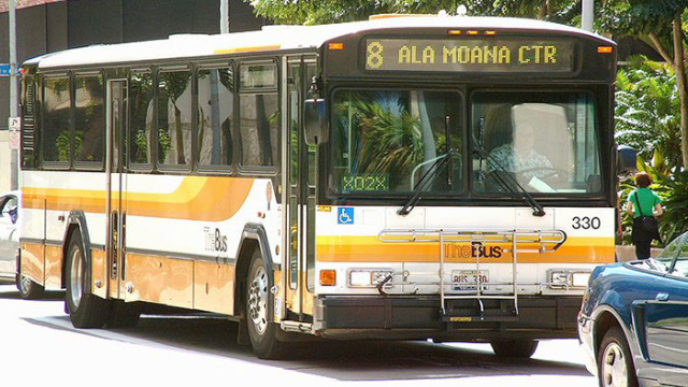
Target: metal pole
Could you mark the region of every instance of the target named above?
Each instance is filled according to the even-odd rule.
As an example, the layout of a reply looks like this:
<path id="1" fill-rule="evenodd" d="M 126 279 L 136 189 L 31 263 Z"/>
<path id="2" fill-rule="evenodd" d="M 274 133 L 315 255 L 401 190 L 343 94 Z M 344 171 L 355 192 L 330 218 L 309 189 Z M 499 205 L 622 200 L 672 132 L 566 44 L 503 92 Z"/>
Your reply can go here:
<path id="1" fill-rule="evenodd" d="M 9 50 L 10 72 L 10 91 L 9 95 L 10 109 L 10 117 L 18 117 L 18 112 L 17 92 L 18 88 L 17 70 L 16 35 L 16 23 L 15 19 L 16 15 L 16 0 L 9 0 Z M 10 170 L 11 180 L 11 189 L 15 190 L 18 186 L 18 149 L 11 149 L 11 156 Z"/>
<path id="2" fill-rule="evenodd" d="M 592 32 L 593 31 L 594 9 L 594 0 L 582 0 L 582 29 Z"/>
<path id="3" fill-rule="evenodd" d="M 228 0 L 220 0 L 220 32 L 223 34 L 229 33 L 229 7 Z"/>

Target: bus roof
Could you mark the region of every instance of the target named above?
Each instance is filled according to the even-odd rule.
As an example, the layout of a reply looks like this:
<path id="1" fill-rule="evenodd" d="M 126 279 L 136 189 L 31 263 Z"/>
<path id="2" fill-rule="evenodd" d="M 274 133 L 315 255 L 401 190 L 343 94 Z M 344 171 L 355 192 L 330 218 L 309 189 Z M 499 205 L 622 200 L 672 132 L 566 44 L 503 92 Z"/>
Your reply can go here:
<path id="1" fill-rule="evenodd" d="M 317 48 L 326 42 L 341 36 L 390 28 L 451 28 L 507 29 L 540 32 L 551 32 L 575 34 L 599 40 L 604 44 L 614 45 L 614 42 L 598 35 L 572 27 L 533 19 L 459 16 L 429 16 L 375 18 L 374 20 L 311 26 L 290 26 L 286 25 L 266 26 L 259 31 L 212 35 L 187 34 L 170 36 L 168 39 L 108 45 L 95 45 L 46 54 L 26 61 L 23 65 L 37 65 L 40 70 L 122 63 L 211 56 L 224 54 L 279 50 Z"/>

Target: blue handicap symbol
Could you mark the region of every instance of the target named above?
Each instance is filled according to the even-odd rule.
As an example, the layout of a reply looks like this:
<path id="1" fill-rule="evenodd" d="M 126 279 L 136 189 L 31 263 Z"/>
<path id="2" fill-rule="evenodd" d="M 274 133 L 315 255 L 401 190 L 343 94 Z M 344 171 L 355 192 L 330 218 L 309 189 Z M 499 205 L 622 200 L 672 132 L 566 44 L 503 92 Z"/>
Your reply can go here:
<path id="1" fill-rule="evenodd" d="M 338 224 L 353 224 L 354 222 L 354 208 L 352 207 L 339 207 L 338 210 L 337 214 L 338 220 Z"/>

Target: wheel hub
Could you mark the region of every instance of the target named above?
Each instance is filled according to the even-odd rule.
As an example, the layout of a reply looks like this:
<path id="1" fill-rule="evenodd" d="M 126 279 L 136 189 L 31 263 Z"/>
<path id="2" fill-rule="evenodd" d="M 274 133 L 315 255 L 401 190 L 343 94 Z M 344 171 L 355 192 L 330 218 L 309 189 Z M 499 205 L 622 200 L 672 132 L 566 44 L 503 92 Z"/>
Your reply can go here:
<path id="1" fill-rule="evenodd" d="M 70 271 L 70 292 L 72 304 L 76 307 L 78 307 L 80 303 L 83 293 L 83 261 L 79 249 L 74 249 L 72 255 Z"/>
<path id="2" fill-rule="evenodd" d="M 628 383 L 628 379 L 626 361 L 621 347 L 616 343 L 610 343 L 606 348 L 604 352 L 601 372 L 602 374 L 604 386 L 613 387 L 626 387 Z"/>
<path id="3" fill-rule="evenodd" d="M 266 331 L 268 323 L 268 277 L 264 268 L 260 267 L 256 272 L 254 277 L 249 286 L 248 291 L 248 311 L 249 317 L 257 333 L 262 334 Z"/>

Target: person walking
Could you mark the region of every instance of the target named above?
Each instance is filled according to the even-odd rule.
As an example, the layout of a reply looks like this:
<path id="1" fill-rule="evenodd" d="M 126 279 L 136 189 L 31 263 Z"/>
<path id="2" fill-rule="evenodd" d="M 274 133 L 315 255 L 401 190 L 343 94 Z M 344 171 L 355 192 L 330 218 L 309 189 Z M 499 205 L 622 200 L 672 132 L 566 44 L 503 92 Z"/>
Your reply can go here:
<path id="1" fill-rule="evenodd" d="M 661 242 L 661 239 L 655 217 L 663 215 L 663 209 L 661 205 L 661 201 L 657 194 L 648 187 L 652 184 L 652 179 L 646 172 L 640 172 L 635 175 L 635 183 L 638 188 L 629 195 L 626 210 L 629 214 L 633 216 L 633 223 L 631 236 L 631 240 L 635 247 L 636 255 L 637 259 L 646 259 L 650 257 L 650 248 L 653 238 Z"/>

